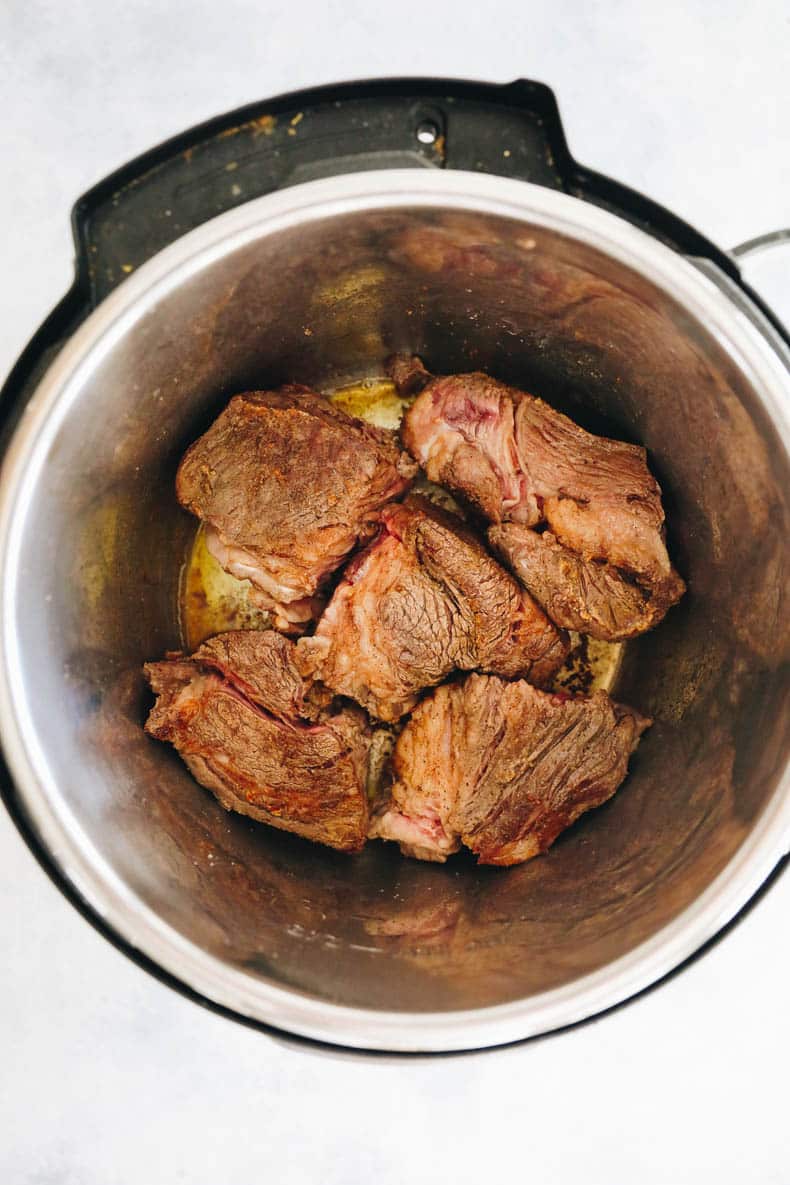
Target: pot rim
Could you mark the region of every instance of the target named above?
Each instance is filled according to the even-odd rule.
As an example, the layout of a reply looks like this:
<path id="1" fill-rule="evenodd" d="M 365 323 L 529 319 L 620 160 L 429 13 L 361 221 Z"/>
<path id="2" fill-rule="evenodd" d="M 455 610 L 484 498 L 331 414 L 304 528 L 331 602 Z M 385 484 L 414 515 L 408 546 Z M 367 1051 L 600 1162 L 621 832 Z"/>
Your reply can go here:
<path id="1" fill-rule="evenodd" d="M 790 353 L 754 308 L 745 308 L 691 262 L 621 218 L 568 195 L 526 183 L 473 173 L 401 169 L 363 172 L 305 183 L 252 201 L 195 229 L 155 256 L 101 303 L 70 339 L 40 381 L 10 441 L 0 479 L 0 738 L 23 810 L 39 840 L 67 881 L 115 934 L 190 989 L 244 1017 L 309 1038 L 356 1048 L 402 1052 L 435 1052 L 489 1047 L 529 1037 L 578 1022 L 620 1003 L 667 975 L 704 945 L 746 905 L 790 847 L 790 769 L 786 772 L 751 830 L 724 870 L 692 904 L 653 936 L 604 968 L 550 991 L 487 1008 L 438 1012 L 387 1012 L 334 1004 L 295 990 L 281 988 L 225 963 L 183 937 L 134 894 L 103 858 L 62 800 L 22 692 L 21 661 L 13 624 L 19 556 L 25 521 L 46 454 L 86 375 L 161 297 L 246 242 L 309 222 L 370 209 L 439 207 L 526 221 L 577 239 L 643 274 L 700 319 L 746 375 L 786 447 L 790 441 Z"/>

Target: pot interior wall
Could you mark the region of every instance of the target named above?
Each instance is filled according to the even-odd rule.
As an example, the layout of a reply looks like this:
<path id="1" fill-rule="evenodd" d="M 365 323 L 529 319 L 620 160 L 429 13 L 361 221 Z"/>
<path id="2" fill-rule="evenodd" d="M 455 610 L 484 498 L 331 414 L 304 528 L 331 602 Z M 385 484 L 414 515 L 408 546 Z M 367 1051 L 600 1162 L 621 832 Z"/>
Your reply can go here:
<path id="1" fill-rule="evenodd" d="M 536 226 L 473 213 L 396 209 L 340 216 L 250 242 L 194 274 L 113 342 L 85 380 L 52 446 L 26 526 L 17 609 L 25 694 L 72 818 L 126 884 L 171 926 L 236 969 L 336 1002 L 380 1009 L 449 1009 L 490 1005 L 549 989 L 603 966 L 670 922 L 724 868 L 770 796 L 783 758 L 782 709 L 788 642 L 781 601 L 786 569 L 789 475 L 747 380 L 709 333 L 646 279 L 580 243 Z M 139 668 L 179 643 L 178 574 L 196 523 L 176 506 L 172 483 L 179 456 L 234 391 L 294 380 L 327 388 L 381 373 L 384 356 L 400 348 L 420 353 L 435 372 L 482 369 L 541 395 L 590 428 L 645 444 L 665 494 L 671 552 L 690 593 L 654 634 L 629 645 L 616 695 L 655 717 L 621 793 L 562 837 L 547 855 L 510 871 L 481 868 L 461 856 L 443 867 L 406 861 L 390 846 L 375 844 L 350 859 L 226 813 L 192 780 L 173 751 L 142 734 L 149 699 Z"/>

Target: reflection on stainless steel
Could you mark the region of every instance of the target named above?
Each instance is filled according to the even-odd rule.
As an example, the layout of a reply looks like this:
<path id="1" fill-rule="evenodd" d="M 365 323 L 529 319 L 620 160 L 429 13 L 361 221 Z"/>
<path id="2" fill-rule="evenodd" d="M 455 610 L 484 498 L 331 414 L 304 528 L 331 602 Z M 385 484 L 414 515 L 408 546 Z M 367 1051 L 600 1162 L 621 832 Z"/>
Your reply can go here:
<path id="1" fill-rule="evenodd" d="M 779 781 L 786 761 L 787 559 L 790 519 L 786 423 L 790 382 L 776 349 L 719 288 L 683 260 L 616 219 L 562 195 L 492 178 L 409 172 L 365 175 L 319 182 L 256 202 L 196 231 L 142 269 L 101 306 L 50 369 L 11 447 L 0 495 L 1 608 L 0 705 L 3 744 L 32 823 L 68 877 L 118 932 L 196 990 L 247 1015 L 325 1039 L 372 1047 L 438 1049 L 491 1044 L 580 1019 L 651 982 L 691 953 L 746 901 L 786 848 L 789 809 Z M 172 495 L 175 464 L 233 391 L 294 380 L 326 390 L 381 378 L 383 358 L 397 349 L 419 353 L 436 372 L 480 368 L 543 396 L 590 428 L 644 443 L 665 494 L 671 553 L 690 590 L 658 630 L 625 647 L 613 693 L 656 719 L 619 794 L 564 835 L 546 856 L 508 871 L 478 867 L 463 856 L 444 867 L 414 864 L 380 844 L 348 858 L 228 815 L 194 783 L 174 753 L 145 737 L 142 662 L 180 645 L 179 577 L 195 528 Z"/>

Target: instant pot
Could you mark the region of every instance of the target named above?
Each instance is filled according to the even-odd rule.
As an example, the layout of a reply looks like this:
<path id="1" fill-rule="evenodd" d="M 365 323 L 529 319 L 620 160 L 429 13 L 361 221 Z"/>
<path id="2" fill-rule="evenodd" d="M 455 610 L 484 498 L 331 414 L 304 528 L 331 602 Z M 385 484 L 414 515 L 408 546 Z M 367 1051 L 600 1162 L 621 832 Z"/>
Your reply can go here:
<path id="1" fill-rule="evenodd" d="M 168 982 L 242 1018 L 300 1035 L 359 1048 L 416 1051 L 476 1048 L 520 1039 L 586 1019 L 663 979 L 723 930 L 782 866 L 790 840 L 787 758 L 790 369 L 787 332 L 740 277 L 737 260 L 654 203 L 572 160 L 551 91 L 526 80 L 503 87 L 413 78 L 325 88 L 261 103 L 194 129 L 123 168 L 76 203 L 73 220 L 78 263 L 73 287 L 33 338 L 6 383 L 0 405 L 4 457 L 0 487 L 0 735 L 5 762 L 4 799 L 22 834 L 68 897 L 105 935 Z M 417 353 L 438 373 L 479 369 L 542 396 L 592 430 L 644 444 L 664 492 L 671 554 L 689 590 L 659 629 L 628 644 L 613 695 L 655 718 L 620 793 L 565 834 L 546 855 L 509 870 L 482 868 L 463 856 L 443 866 L 414 863 L 379 843 L 350 858 L 228 814 L 191 777 L 176 755 L 141 731 L 149 701 L 141 664 L 181 645 L 178 579 L 196 524 L 176 503 L 172 484 L 179 457 L 235 391 L 293 381 L 328 389 L 382 375 L 383 358 L 396 350 Z"/>

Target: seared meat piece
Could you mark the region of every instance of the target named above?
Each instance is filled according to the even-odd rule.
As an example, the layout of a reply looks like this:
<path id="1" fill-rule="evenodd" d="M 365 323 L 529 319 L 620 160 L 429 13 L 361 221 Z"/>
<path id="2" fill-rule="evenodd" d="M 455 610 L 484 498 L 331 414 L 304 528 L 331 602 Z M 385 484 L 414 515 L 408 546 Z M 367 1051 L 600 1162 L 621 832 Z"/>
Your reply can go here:
<path id="1" fill-rule="evenodd" d="M 685 585 L 671 566 L 664 541 L 660 487 L 648 471 L 644 448 L 592 435 L 537 398 L 478 373 L 430 379 L 404 418 L 402 433 L 406 446 L 431 478 L 463 496 L 492 523 L 518 523 L 530 528 L 546 523 L 558 542 L 585 561 L 604 561 L 627 574 L 661 607 L 644 628 L 649 628 L 683 593 Z M 411 366 L 401 359 L 390 364 L 390 371 L 406 390 L 424 382 L 424 369 L 417 358 Z M 571 624 L 570 619 L 558 618 L 558 624 Z M 600 616 L 591 610 L 591 621 Z"/>
<path id="2" fill-rule="evenodd" d="M 518 523 L 506 523 L 489 528 L 488 537 L 492 546 L 547 613 L 552 620 L 567 629 L 572 629 L 596 638 L 613 641 L 635 637 L 656 625 L 682 593 L 683 586 L 675 573 L 652 591 L 640 587 L 633 578 L 606 561 L 585 559 L 578 553 L 563 545 L 548 531 L 540 533 Z"/>
<path id="3" fill-rule="evenodd" d="M 399 737 L 394 754 L 394 780 L 390 800 L 377 810 L 369 835 L 399 842 L 405 855 L 442 862 L 463 843 L 477 853 L 481 864 L 509 865 L 522 862 L 546 850 L 577 817 L 612 796 L 626 775 L 628 760 L 649 721 L 630 708 L 615 704 L 600 690 L 588 698 L 540 692 L 524 681 L 509 683 L 499 678 L 474 674 L 461 683 L 443 685 L 421 702 Z"/>
<path id="4" fill-rule="evenodd" d="M 406 491 L 417 470 L 414 462 L 399 449 L 393 435 L 347 415 L 320 396 L 303 387 L 289 386 L 273 392 L 255 392 L 235 396 L 207 432 L 188 449 L 179 467 L 176 483 L 178 501 L 207 523 L 207 545 L 219 563 L 235 576 L 253 582 L 261 606 L 272 610 L 277 628 L 299 631 L 321 610 L 316 596 L 325 580 L 343 561 L 360 540 L 371 536 L 371 519 L 384 504 Z"/>
<path id="5" fill-rule="evenodd" d="M 356 851 L 365 843 L 369 812 L 366 789 L 367 763 L 371 732 L 363 713 L 353 705 L 334 711 L 314 704 L 294 662 L 294 643 L 272 631 L 240 631 L 217 636 L 200 647 L 191 658 L 175 655 L 162 662 L 146 664 L 145 671 L 157 699 L 145 725 L 149 734 L 174 745 L 199 783 L 212 791 L 225 808 L 341 850 Z"/>
<path id="6" fill-rule="evenodd" d="M 395 721 L 415 705 L 420 689 L 437 684 L 455 668 L 490 670 L 509 677 L 527 676 L 535 682 L 546 683 L 563 663 L 568 651 L 567 636 L 555 628 L 529 595 L 507 574 L 460 521 L 415 494 L 403 505 L 391 505 L 381 512 L 381 530 L 374 542 L 349 565 L 318 625 L 315 637 L 300 639 L 297 649 L 303 671 L 340 694 L 352 697 L 382 720 Z"/>
<path id="7" fill-rule="evenodd" d="M 293 641 L 272 630 L 234 630 L 213 636 L 199 646 L 189 661 L 211 669 L 232 685 L 247 699 L 281 720 L 314 719 L 328 702 L 328 697 L 320 694 L 302 677 L 296 662 L 296 648 Z"/>

